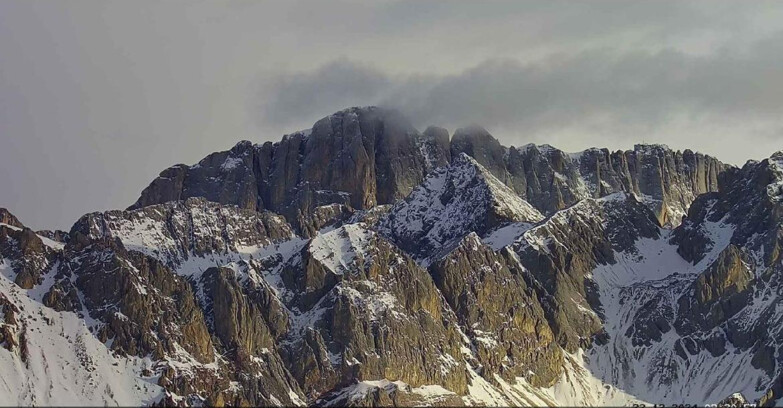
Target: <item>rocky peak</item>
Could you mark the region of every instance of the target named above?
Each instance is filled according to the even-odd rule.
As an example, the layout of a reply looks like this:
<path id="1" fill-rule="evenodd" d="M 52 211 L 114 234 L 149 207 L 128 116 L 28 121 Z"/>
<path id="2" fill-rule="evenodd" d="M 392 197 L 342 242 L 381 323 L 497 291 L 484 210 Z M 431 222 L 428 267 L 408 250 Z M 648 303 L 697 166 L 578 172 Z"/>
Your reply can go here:
<path id="1" fill-rule="evenodd" d="M 449 133 L 445 128 L 429 126 L 423 134 L 423 139 L 420 145 L 422 149 L 426 149 L 423 152 L 429 166 L 429 170 L 446 165 L 451 161 L 451 157 Z"/>
<path id="2" fill-rule="evenodd" d="M 448 142 L 441 132 L 433 130 L 429 136 L 423 136 L 397 111 L 373 107 L 346 109 L 317 121 L 311 130 L 286 135 L 279 143 L 252 144 L 248 142 L 241 142 L 229 151 L 213 153 L 194 166 L 177 165 L 166 170 L 144 190 L 132 209 L 192 197 L 204 197 L 211 201 L 237 205 L 243 208 L 274 211 L 283 215 L 298 228 L 300 219 L 306 219 L 319 205 L 342 204 L 354 209 L 367 209 L 379 204 L 388 204 L 406 196 L 434 168 L 449 162 Z"/>
<path id="3" fill-rule="evenodd" d="M 548 145 L 536 145 L 530 144 L 520 147 L 504 148 L 484 130 L 473 129 L 454 136 L 452 143 L 452 156 L 459 152 L 464 152 L 474 157 L 497 177 L 543 213 L 550 214 L 569 206 L 584 198 L 596 198 L 617 192 L 636 193 L 656 214 L 661 224 L 676 226 L 692 201 L 699 194 L 717 190 L 717 176 L 728 167 L 711 157 L 689 151 L 676 152 L 663 145 L 635 145 L 634 150 L 611 152 L 607 149 L 590 149 L 576 153 L 567 153 Z"/>
<path id="4" fill-rule="evenodd" d="M 48 241 L 44 244 L 44 240 L 29 228 L 19 228 L 8 225 L 0 225 L 0 253 L 10 261 L 12 269 L 16 275 L 14 281 L 18 286 L 24 289 L 31 289 L 43 281 L 43 276 L 51 267 L 57 259 L 60 246 Z"/>
<path id="5" fill-rule="evenodd" d="M 464 363 L 460 362 L 460 337 L 453 319 L 428 273 L 395 246 L 362 224 L 350 224 L 318 235 L 301 251 L 301 263 L 282 274 L 285 283 L 300 294 L 291 301 L 293 328 L 290 346 L 293 373 L 302 383 L 305 390 L 321 393 L 330 387 L 350 385 L 352 379 L 367 380 L 382 378 L 402 381 L 413 386 L 425 384 L 441 384 L 456 392 L 466 392 Z"/>
<path id="6" fill-rule="evenodd" d="M 451 142 L 451 154 L 453 158 L 457 158 L 461 152 L 469 155 L 503 182 L 506 183 L 508 178 L 503 165 L 506 150 L 495 137 L 482 127 L 477 125 L 472 125 L 468 127 L 457 129 L 455 132 Z"/>
<path id="7" fill-rule="evenodd" d="M 0 208 L 0 224 L 6 224 L 15 227 L 19 228 L 23 228 L 24 226 L 18 219 L 5 208 Z"/>
<path id="8" fill-rule="evenodd" d="M 706 194 L 698 198 L 690 209 L 685 223 L 675 230 L 675 240 L 680 247 L 680 253 L 687 259 L 693 262 L 701 261 L 712 248 L 720 248 L 730 243 L 739 246 L 746 246 L 763 256 L 765 265 L 770 266 L 777 262 L 780 245 L 778 236 L 783 220 L 783 203 L 781 197 L 783 190 L 783 166 L 780 160 L 783 155 L 778 153 L 760 162 L 749 162 L 740 169 L 732 169 L 724 173 L 720 179 L 719 191 L 713 194 Z"/>
<path id="9" fill-rule="evenodd" d="M 462 153 L 455 157 L 448 167 L 439 168 L 432 174 L 404 200 L 397 203 L 378 222 L 378 230 L 403 248 L 416 254 L 423 260 L 452 240 L 461 238 L 471 232 L 483 234 L 506 223 L 515 222 L 535 223 L 544 219 L 541 214 L 497 179 L 486 169 L 467 154 Z"/>
<path id="10" fill-rule="evenodd" d="M 773 202 L 778 202 L 783 201 L 783 151 L 779 151 L 772 155 L 768 160 L 768 165 L 772 175 L 770 182 L 767 186 L 767 194 Z"/>
<path id="11" fill-rule="evenodd" d="M 21 288 L 30 289 L 42 282 L 45 274 L 57 260 L 63 244 L 48 238 L 37 233 L 24 225 L 6 209 L 0 207 L 0 263 L 3 257 L 7 258 L 10 263 L 15 276 L 14 282 Z"/>
<path id="12" fill-rule="evenodd" d="M 650 154 L 665 155 L 671 153 L 672 149 L 668 145 L 664 144 L 648 143 L 643 143 L 639 144 L 634 144 L 633 152 L 641 154 L 647 153 Z"/>
<path id="13" fill-rule="evenodd" d="M 737 170 L 693 151 L 675 152 L 662 145 L 638 145 L 626 152 L 595 148 L 569 154 L 546 144 L 506 148 L 486 130 L 475 125 L 457 130 L 451 140 L 446 129 L 431 127 L 420 133 L 396 111 L 369 107 L 346 109 L 317 121 L 312 128 L 259 145 L 244 140 L 225 152 L 212 153 L 193 166 L 177 165 L 162 172 L 129 210 L 91 213 L 79 219 L 68 234 L 36 232 L 3 222 L 0 229 L 0 344 L 19 354 L 0 354 L 0 373 L 11 382 L 4 390 L 23 403 L 61 402 L 26 393 L 38 382 L 51 385 L 64 395 L 80 394 L 87 384 L 105 399 L 72 400 L 122 405 L 275 405 L 326 404 L 609 405 L 647 401 L 712 403 L 736 391 L 769 402 L 781 398 L 781 313 L 780 212 L 783 153 Z M 661 226 L 676 224 L 678 213 L 691 206 L 684 224 L 673 232 Z M 46 382 L 46 378 L 76 378 L 76 382 Z M 114 377 L 128 382 L 118 393 Z M 732 377 L 714 367 L 732 367 Z"/>
<path id="14" fill-rule="evenodd" d="M 475 233 L 471 233 L 445 249 L 429 269 L 437 286 L 457 316 L 468 337 L 472 340 L 471 345 L 479 362 L 487 371 L 496 372 L 511 381 L 518 376 L 537 386 L 549 386 L 555 382 L 562 370 L 562 356 L 534 290 L 526 283 L 525 276 L 528 272 L 518 262 L 516 257 L 508 250 L 496 252 L 484 244 Z"/>
<path id="15" fill-rule="evenodd" d="M 750 261 L 737 246 L 731 245 L 720 252 L 716 260 L 694 280 L 686 292 L 679 300 L 679 315 L 675 325 L 680 333 L 690 333 L 696 330 L 709 331 L 725 322 L 746 306 L 751 297 L 748 291 L 752 286 L 754 274 L 749 266 Z"/>
<path id="16" fill-rule="evenodd" d="M 522 233 L 518 238 L 510 240 L 509 248 L 519 257 L 521 263 L 531 274 L 537 283 L 533 285 L 558 342 L 568 351 L 590 346 L 594 340 L 601 342 L 606 340 L 602 325 L 603 307 L 598 295 L 598 287 L 592 276 L 594 270 L 602 265 L 612 265 L 618 262 L 617 253 L 632 253 L 636 251 L 636 243 L 643 238 L 655 239 L 660 237 L 660 227 L 651 211 L 632 195 L 617 193 L 600 199 L 586 199 L 569 208 L 558 212 L 539 225 Z"/>
<path id="17" fill-rule="evenodd" d="M 783 378 L 779 371 L 781 362 L 775 355 L 777 344 L 783 337 L 780 330 L 770 327 L 769 322 L 781 319 L 776 305 L 780 303 L 781 272 L 781 232 L 783 228 L 783 205 L 779 198 L 780 186 L 783 182 L 780 160 L 783 155 L 777 154 L 760 162 L 750 161 L 740 169 L 732 168 L 723 173 L 719 179 L 719 191 L 703 195 L 694 201 L 683 224 L 674 230 L 672 243 L 678 246 L 678 252 L 701 272 L 678 301 L 677 331 L 682 334 L 691 334 L 695 340 L 714 355 L 724 355 L 730 344 L 740 350 L 748 350 L 751 367 L 764 371 L 771 380 L 768 391 L 761 400 L 768 404 L 781 398 Z"/>

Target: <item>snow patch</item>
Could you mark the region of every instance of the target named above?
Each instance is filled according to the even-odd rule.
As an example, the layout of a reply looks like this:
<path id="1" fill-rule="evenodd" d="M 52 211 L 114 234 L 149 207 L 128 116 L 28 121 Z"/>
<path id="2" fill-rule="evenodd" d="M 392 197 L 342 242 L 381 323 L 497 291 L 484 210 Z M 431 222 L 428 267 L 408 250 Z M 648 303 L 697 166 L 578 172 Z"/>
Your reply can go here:
<path id="1" fill-rule="evenodd" d="M 314 258 L 320 262 L 334 273 L 341 274 L 349 270 L 358 258 L 366 256 L 368 247 L 373 238 L 373 233 L 365 228 L 362 224 L 349 224 L 322 234 L 319 232 L 312 240 L 310 244 L 309 249 Z"/>
<path id="2" fill-rule="evenodd" d="M 233 157 L 229 157 L 225 159 L 225 161 L 220 165 L 221 170 L 226 171 L 227 171 L 231 170 L 239 166 L 244 162 L 241 158 Z"/>

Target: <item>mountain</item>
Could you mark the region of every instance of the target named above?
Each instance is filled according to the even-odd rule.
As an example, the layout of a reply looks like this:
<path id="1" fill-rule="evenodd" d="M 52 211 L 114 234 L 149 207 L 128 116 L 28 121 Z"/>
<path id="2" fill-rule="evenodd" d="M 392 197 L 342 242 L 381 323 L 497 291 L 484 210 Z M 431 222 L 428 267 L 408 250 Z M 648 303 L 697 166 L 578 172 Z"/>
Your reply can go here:
<path id="1" fill-rule="evenodd" d="M 178 165 L 167 169 L 143 191 L 139 199 L 131 208 L 135 208 L 193 197 L 204 197 L 211 201 L 236 205 L 243 208 L 274 211 L 285 216 L 295 225 L 301 226 L 317 206 L 339 204 L 356 209 L 367 209 L 379 204 L 388 204 L 404 197 L 423 180 L 424 175 L 434 167 L 446 163 L 448 159 L 448 139 L 443 134 L 433 131 L 422 135 L 396 112 L 375 108 L 353 108 L 336 113 L 316 122 L 312 129 L 287 135 L 278 143 L 267 142 L 262 145 L 240 142 L 229 151 L 211 154 L 194 166 Z"/>
<path id="2" fill-rule="evenodd" d="M 781 240 L 783 236 L 783 153 L 736 168 L 692 151 L 674 152 L 663 146 L 639 145 L 626 153 L 597 149 L 568 154 L 548 146 L 505 147 L 478 125 L 457 130 L 451 138 L 444 129 L 431 127 L 420 133 L 396 112 L 377 108 L 350 108 L 318 121 L 311 130 L 285 136 L 280 143 L 240 143 L 230 150 L 211 154 L 194 166 L 177 165 L 162 172 L 128 209 L 85 214 L 67 231 L 32 231 L 6 209 L 0 209 L 0 393 L 9 404 L 36 405 L 461 406 L 519 406 L 755 403 L 775 406 L 783 395 L 781 311 Z"/>
<path id="3" fill-rule="evenodd" d="M 192 167 L 181 164 L 165 170 L 143 192 L 131 209 L 194 197 L 204 197 L 211 201 L 259 210 L 270 210 L 285 216 L 296 228 L 306 232 L 318 207 L 337 204 L 357 210 L 366 210 L 378 205 L 391 204 L 405 197 L 435 169 L 459 158 L 461 153 L 469 155 L 518 195 L 544 214 L 549 215 L 586 198 L 598 198 L 617 192 L 633 193 L 652 209 L 662 224 L 677 225 L 696 196 L 717 190 L 717 176 L 729 167 L 714 158 L 690 151 L 675 152 L 662 145 L 637 145 L 633 151 L 610 152 L 606 149 L 590 149 L 580 153 L 569 154 L 548 146 L 504 147 L 484 129 L 476 126 L 457 130 L 450 141 L 446 129 L 431 127 L 421 133 L 396 111 L 372 107 L 347 109 L 319 120 L 309 130 L 286 135 L 280 142 L 255 145 L 244 140 L 228 151 L 211 154 Z"/>
<path id="4" fill-rule="evenodd" d="M 472 232 L 483 234 L 499 226 L 513 222 L 532 224 L 543 220 L 544 216 L 493 176 L 482 166 L 466 154 L 461 153 L 447 166 L 438 168 L 404 199 L 394 204 L 377 223 L 377 230 L 388 236 L 401 248 L 426 261 L 455 239 L 460 239 Z"/>
<path id="5" fill-rule="evenodd" d="M 717 177 L 729 167 L 712 157 L 690 151 L 676 152 L 663 145 L 636 145 L 632 151 L 621 151 L 611 152 L 607 149 L 592 149 L 570 154 L 546 145 L 538 146 L 531 144 L 520 147 L 504 147 L 484 129 L 474 126 L 456 131 L 451 142 L 452 156 L 457 152 L 468 153 L 524 199 L 547 215 L 572 205 L 584 198 L 598 198 L 618 192 L 625 192 L 637 195 L 656 215 L 662 225 L 678 225 L 690 204 L 698 195 L 717 190 Z"/>

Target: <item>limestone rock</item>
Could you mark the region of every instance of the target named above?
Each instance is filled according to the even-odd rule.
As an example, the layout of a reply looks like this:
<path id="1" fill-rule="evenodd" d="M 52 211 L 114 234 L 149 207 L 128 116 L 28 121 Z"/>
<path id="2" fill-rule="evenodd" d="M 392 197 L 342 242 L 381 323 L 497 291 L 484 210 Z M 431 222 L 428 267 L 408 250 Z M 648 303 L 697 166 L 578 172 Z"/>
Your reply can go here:
<path id="1" fill-rule="evenodd" d="M 496 373 L 513 382 L 515 378 L 522 377 L 535 386 L 549 387 L 559 378 L 563 365 L 563 358 L 534 290 L 527 285 L 523 276 L 528 273 L 507 249 L 497 253 L 483 244 L 476 234 L 472 233 L 462 240 L 446 255 L 431 266 L 430 270 L 437 286 L 455 313 L 466 334 L 472 341 L 471 347 L 476 351 L 478 361 L 485 368 L 487 378 L 492 378 L 491 373 Z"/>
<path id="2" fill-rule="evenodd" d="M 243 141 L 229 151 L 212 154 L 193 166 L 178 165 L 166 170 L 144 190 L 132 209 L 193 197 L 204 197 L 210 201 L 239 206 L 243 208 L 276 211 L 298 227 L 300 214 L 306 217 L 317 207 L 337 203 L 356 209 L 367 209 L 379 204 L 387 204 L 404 197 L 421 182 L 428 171 L 448 161 L 447 137 L 442 131 L 432 130 L 428 136 L 421 135 L 408 121 L 395 111 L 371 107 L 347 109 L 317 121 L 311 130 L 285 136 L 281 142 L 274 144 L 254 145 Z"/>
<path id="3" fill-rule="evenodd" d="M 0 224 L 6 224 L 18 228 L 23 228 L 24 226 L 18 219 L 5 208 L 0 208 Z"/>
<path id="4" fill-rule="evenodd" d="M 8 225 L 0 225 L 0 256 L 7 258 L 10 262 L 13 270 L 16 274 L 15 282 L 20 288 L 31 289 L 42 282 L 44 276 L 58 258 L 58 250 L 45 244 L 39 236 L 29 228 L 12 226 Z"/>
<path id="5" fill-rule="evenodd" d="M 589 346 L 595 336 L 603 336 L 601 303 L 597 296 L 597 288 L 590 275 L 598 265 L 616 263 L 614 252 L 631 250 L 639 238 L 657 238 L 660 233 L 656 218 L 648 209 L 632 196 L 619 193 L 597 200 L 585 200 L 572 207 L 557 213 L 542 224 L 525 232 L 522 238 L 512 243 L 512 248 L 519 257 L 523 266 L 529 270 L 536 281 L 534 287 L 559 344 L 569 351 Z M 591 314 L 582 311 L 591 310 Z"/>
<path id="6" fill-rule="evenodd" d="M 663 145 L 636 145 L 632 151 L 611 152 L 607 149 L 590 149 L 574 154 L 565 153 L 548 145 L 503 148 L 488 132 L 480 128 L 472 127 L 456 131 L 452 144 L 452 157 L 461 152 L 469 154 L 522 197 L 546 215 L 572 205 L 583 198 L 597 198 L 618 192 L 632 193 L 643 199 L 644 203 L 654 212 L 662 225 L 679 225 L 681 217 L 685 214 L 691 202 L 700 194 L 718 190 L 718 176 L 729 167 L 714 158 L 690 151 L 676 152 Z"/>
<path id="7" fill-rule="evenodd" d="M 404 382 L 413 386 L 438 384 L 457 393 L 465 393 L 467 385 L 466 371 L 460 357 L 462 342 L 455 319 L 442 299 L 430 276 L 409 257 L 383 238 L 359 224 L 351 224 L 315 237 L 303 251 L 298 279 L 290 282 L 304 294 L 294 299 L 292 304 L 302 313 L 295 316 L 291 335 L 303 339 L 293 342 L 290 355 L 300 383 L 307 394 L 317 394 L 344 386 L 353 379 L 364 380 L 386 379 Z M 307 359 L 301 361 L 302 352 Z M 316 372 L 324 374 L 310 377 Z"/>

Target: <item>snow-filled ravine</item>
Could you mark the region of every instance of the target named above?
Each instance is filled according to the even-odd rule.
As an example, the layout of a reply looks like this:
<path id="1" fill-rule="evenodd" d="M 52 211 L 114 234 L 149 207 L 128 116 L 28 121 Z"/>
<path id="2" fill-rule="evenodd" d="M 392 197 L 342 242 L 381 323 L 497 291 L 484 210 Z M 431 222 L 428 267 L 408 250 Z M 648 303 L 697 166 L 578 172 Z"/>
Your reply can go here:
<path id="1" fill-rule="evenodd" d="M 591 276 L 599 287 L 601 304 L 605 315 L 605 328 L 610 337 L 607 345 L 596 345 L 584 354 L 585 368 L 598 379 L 649 403 L 676 404 L 695 404 L 716 403 L 738 391 L 751 401 L 760 397 L 763 391 L 759 386 L 759 379 L 768 378 L 764 372 L 751 366 L 751 350 L 740 350 L 727 343 L 727 352 L 716 357 L 705 349 L 684 361 L 676 354 L 675 343 L 681 338 L 673 328 L 663 334 L 660 341 L 653 341 L 646 345 L 634 345 L 629 332 L 639 309 L 650 302 L 668 303 L 676 311 L 677 301 L 687 287 L 718 255 L 728 244 L 734 228 L 719 222 L 707 226 L 709 234 L 714 243 L 712 250 L 701 261 L 694 265 L 684 260 L 677 252 L 677 247 L 669 243 L 671 230 L 662 230 L 661 239 L 639 239 L 633 251 L 617 254 L 617 263 L 597 267 Z"/>
<path id="2" fill-rule="evenodd" d="M 15 333 L 25 344 L 26 352 L 22 353 L 20 347 L 13 350 L 0 349 L 0 404 L 25 406 L 36 405 L 79 406 L 131 406 L 148 405 L 163 398 L 163 389 L 157 385 L 158 377 L 152 369 L 153 362 L 148 358 L 123 357 L 115 355 L 89 331 L 90 317 L 83 318 L 72 312 L 58 312 L 40 303 L 40 287 L 30 290 L 21 289 L 13 281 L 13 273 L 6 259 L 0 259 L 0 296 L 4 296 L 20 310 L 17 314 L 18 329 Z"/>

